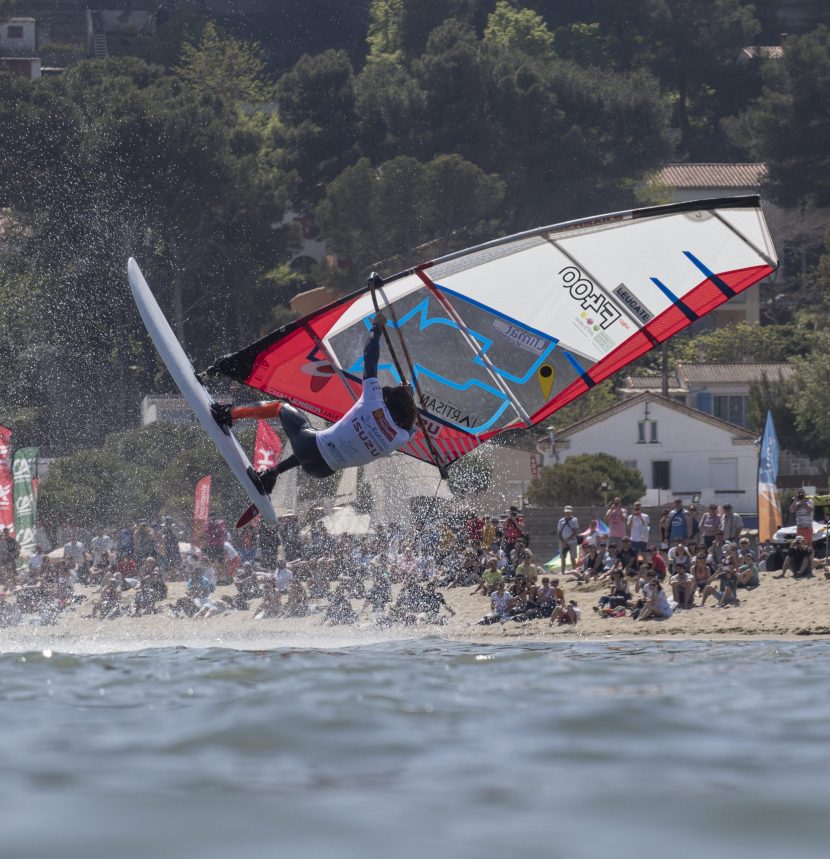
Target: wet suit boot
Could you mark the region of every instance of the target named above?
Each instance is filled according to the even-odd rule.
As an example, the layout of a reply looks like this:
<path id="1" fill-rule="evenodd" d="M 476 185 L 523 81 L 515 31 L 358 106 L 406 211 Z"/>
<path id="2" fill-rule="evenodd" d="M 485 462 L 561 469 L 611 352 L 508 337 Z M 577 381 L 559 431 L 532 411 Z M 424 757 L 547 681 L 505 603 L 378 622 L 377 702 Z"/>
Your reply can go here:
<path id="1" fill-rule="evenodd" d="M 256 473 L 262 487 L 269 496 L 276 483 L 277 475 L 277 469 L 273 468 L 262 471 Z M 257 516 L 259 512 L 257 506 L 252 503 L 246 510 L 239 519 L 236 524 L 237 529 L 242 528 Z"/>
<path id="2" fill-rule="evenodd" d="M 210 405 L 211 414 L 215 421 L 226 435 L 230 435 L 230 429 L 233 424 L 233 419 L 231 413 L 231 408 L 230 404 L 212 402 Z"/>

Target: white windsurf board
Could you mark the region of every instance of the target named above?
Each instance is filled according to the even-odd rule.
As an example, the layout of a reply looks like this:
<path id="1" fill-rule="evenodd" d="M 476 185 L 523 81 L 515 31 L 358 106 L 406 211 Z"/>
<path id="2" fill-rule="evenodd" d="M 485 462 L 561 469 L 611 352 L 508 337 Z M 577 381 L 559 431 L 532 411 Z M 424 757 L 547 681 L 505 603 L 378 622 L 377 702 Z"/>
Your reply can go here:
<path id="1" fill-rule="evenodd" d="M 192 365 L 154 297 L 135 259 L 131 257 L 128 262 L 128 277 L 134 299 L 149 334 L 168 370 L 202 426 L 206 431 L 244 490 L 265 520 L 274 523 L 278 520 L 268 493 L 263 493 L 251 475 L 255 473 L 248 458 L 231 430 L 225 432 L 215 421 L 209 409 L 213 400 L 197 376 Z"/>

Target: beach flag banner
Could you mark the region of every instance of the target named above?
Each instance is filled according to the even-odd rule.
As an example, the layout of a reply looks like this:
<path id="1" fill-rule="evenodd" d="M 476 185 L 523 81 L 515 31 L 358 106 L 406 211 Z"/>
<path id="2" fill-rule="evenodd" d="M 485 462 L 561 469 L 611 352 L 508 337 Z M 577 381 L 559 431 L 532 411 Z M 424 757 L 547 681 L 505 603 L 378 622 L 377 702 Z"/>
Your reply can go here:
<path id="1" fill-rule="evenodd" d="M 278 463 L 282 452 L 282 442 L 275 430 L 264 420 L 257 420 L 257 431 L 254 450 L 253 465 L 256 472 L 275 467 Z"/>
<path id="2" fill-rule="evenodd" d="M 209 475 L 204 477 L 197 483 L 194 495 L 194 504 L 192 542 L 193 546 L 202 547 L 204 539 L 205 530 L 209 514 L 210 500 L 212 477 Z"/>
<path id="3" fill-rule="evenodd" d="M 37 542 L 36 535 L 36 498 L 34 481 L 36 476 L 38 449 L 33 447 L 19 449 L 14 455 L 12 468 L 13 480 L 14 510 L 14 520 L 16 537 L 22 551 L 31 555 Z"/>
<path id="4" fill-rule="evenodd" d="M 599 536 L 607 536 L 609 532 L 609 529 L 606 523 L 602 519 L 597 519 L 595 522 L 595 528 L 593 529 Z M 592 526 L 594 522 L 593 520 L 591 525 L 590 525 L 579 535 L 583 537 L 588 537 L 592 532 Z"/>
<path id="5" fill-rule="evenodd" d="M 561 564 L 560 558 L 560 554 L 558 553 L 551 558 L 551 559 L 544 563 L 544 568 L 549 571 L 553 570 L 555 566 Z"/>
<path id="6" fill-rule="evenodd" d="M 771 411 L 768 411 L 760 448 L 758 478 L 758 538 L 760 543 L 772 539 L 773 534 L 782 526 L 781 509 L 776 488 L 779 460 L 779 445 L 773 422 Z"/>
<path id="7" fill-rule="evenodd" d="M 11 443 L 12 431 L 0 425 L 0 530 L 7 527 L 14 536 L 14 509 L 13 478 L 11 468 Z"/>

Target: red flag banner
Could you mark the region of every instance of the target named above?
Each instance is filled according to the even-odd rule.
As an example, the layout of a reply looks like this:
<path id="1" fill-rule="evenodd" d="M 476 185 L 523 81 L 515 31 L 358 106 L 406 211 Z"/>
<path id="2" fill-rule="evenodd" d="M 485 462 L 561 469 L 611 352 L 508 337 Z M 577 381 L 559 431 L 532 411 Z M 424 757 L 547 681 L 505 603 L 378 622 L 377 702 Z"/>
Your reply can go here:
<path id="1" fill-rule="evenodd" d="M 11 465 L 11 441 L 12 431 L 0 425 L 0 530 L 7 527 L 14 536 L 14 514 L 13 479 Z"/>
<path id="2" fill-rule="evenodd" d="M 277 466 L 282 450 L 282 442 L 275 430 L 264 420 L 259 420 L 257 424 L 257 431 L 254 450 L 253 466 L 255 470 L 260 471 Z"/>
<path id="3" fill-rule="evenodd" d="M 211 486 L 212 479 L 209 475 L 204 477 L 197 483 L 194 496 L 193 530 L 192 535 L 192 545 L 201 547 L 203 543 L 204 533 L 209 514 Z"/>

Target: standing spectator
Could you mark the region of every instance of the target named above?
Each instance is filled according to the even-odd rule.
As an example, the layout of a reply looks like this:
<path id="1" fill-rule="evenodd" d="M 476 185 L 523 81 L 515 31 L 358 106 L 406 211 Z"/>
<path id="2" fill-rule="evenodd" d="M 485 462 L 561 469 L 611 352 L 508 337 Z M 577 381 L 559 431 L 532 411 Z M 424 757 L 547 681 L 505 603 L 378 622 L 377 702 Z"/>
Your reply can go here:
<path id="1" fill-rule="evenodd" d="M 157 558 L 158 554 L 157 542 L 153 531 L 145 520 L 140 520 L 135 528 L 133 536 L 135 556 L 145 559 L 149 557 Z"/>
<path id="2" fill-rule="evenodd" d="M 619 543 L 626 534 L 627 518 L 627 511 L 622 506 L 621 498 L 617 497 L 613 501 L 611 506 L 606 512 L 606 521 L 609 529 L 608 534 L 609 542 L 615 542 Z"/>
<path id="3" fill-rule="evenodd" d="M 2 535 L 0 539 L 0 577 L 8 587 L 14 587 L 16 580 L 16 563 L 20 553 L 20 547 L 18 542 L 11 534 L 8 528 L 4 527 Z"/>
<path id="4" fill-rule="evenodd" d="M 134 546 L 133 529 L 125 526 L 119 530 L 119 542 L 117 560 L 127 562 L 134 560 Z"/>
<path id="5" fill-rule="evenodd" d="M 733 507 L 731 503 L 727 503 L 723 505 L 724 512 L 721 521 L 720 526 L 724 533 L 725 540 L 731 542 L 737 542 L 743 530 L 743 521 L 740 515 L 733 512 Z"/>
<path id="6" fill-rule="evenodd" d="M 224 519 L 219 519 L 209 518 L 206 524 L 205 529 L 204 538 L 205 544 L 204 548 L 206 557 L 215 565 L 222 565 L 224 561 L 224 545 L 226 538 L 226 529 Z"/>
<path id="7" fill-rule="evenodd" d="M 697 508 L 695 504 L 691 504 L 688 510 L 687 519 L 688 527 L 687 546 L 694 552 L 700 539 L 700 523 L 697 514 Z"/>
<path id="8" fill-rule="evenodd" d="M 265 569 L 272 570 L 276 568 L 278 561 L 278 553 L 281 542 L 279 534 L 279 530 L 277 526 L 269 523 L 264 523 L 260 529 L 260 538 L 261 561 L 262 565 Z"/>
<path id="9" fill-rule="evenodd" d="M 483 532 L 482 545 L 485 551 L 492 551 L 497 543 L 500 539 L 501 533 L 498 527 L 498 519 L 493 516 L 485 526 Z"/>
<path id="10" fill-rule="evenodd" d="M 704 547 L 709 550 L 715 538 L 715 533 L 720 527 L 720 516 L 718 512 L 717 504 L 713 503 L 708 505 L 708 510 L 703 515 L 700 520 L 699 527 Z"/>
<path id="11" fill-rule="evenodd" d="M 86 551 L 84 544 L 79 540 L 73 534 L 63 547 L 63 557 L 72 560 L 75 566 L 80 565 L 84 558 Z"/>
<path id="12" fill-rule="evenodd" d="M 517 507 L 511 506 L 503 528 L 505 544 L 505 552 L 509 560 L 518 540 L 524 536 L 523 529 L 523 517 L 520 517 Z"/>
<path id="13" fill-rule="evenodd" d="M 280 519 L 280 531 L 283 543 L 283 549 L 286 560 L 291 561 L 302 558 L 302 547 L 301 543 L 299 523 L 296 514 L 290 513 Z"/>
<path id="14" fill-rule="evenodd" d="M 483 519 L 472 510 L 468 512 L 464 527 L 468 544 L 480 543 L 483 539 L 484 523 Z"/>
<path id="15" fill-rule="evenodd" d="M 102 565 L 104 553 L 109 554 L 114 550 L 115 544 L 111 537 L 103 532 L 103 528 L 98 527 L 95 532 L 95 535 L 90 542 L 90 549 L 92 556 L 92 562 L 93 566 L 98 567 Z"/>
<path id="16" fill-rule="evenodd" d="M 803 537 L 805 542 L 808 546 L 812 546 L 813 540 L 813 531 L 812 527 L 814 504 L 813 500 L 805 497 L 805 493 L 803 489 L 799 489 L 797 493 L 792 500 L 789 509 L 790 513 L 794 513 L 797 534 Z"/>
<path id="17" fill-rule="evenodd" d="M 576 567 L 578 542 L 577 538 L 579 525 L 578 520 L 573 514 L 573 506 L 565 505 L 563 515 L 559 520 L 557 528 L 559 538 L 561 573 L 565 574 L 566 558 L 570 554 L 572 571 Z"/>
<path id="18" fill-rule="evenodd" d="M 635 502 L 633 506 L 633 512 L 628 518 L 627 525 L 632 547 L 636 552 L 640 553 L 645 551 L 648 544 L 650 529 L 650 518 L 648 514 L 642 511 L 640 502 Z"/>
<path id="19" fill-rule="evenodd" d="M 667 534 L 666 538 L 667 548 L 679 539 L 685 542 L 690 535 L 688 511 L 683 506 L 683 502 L 681 498 L 674 499 L 674 509 L 668 514 L 667 527 Z"/>
<path id="20" fill-rule="evenodd" d="M 181 563 L 181 555 L 179 547 L 179 535 L 170 516 L 166 516 L 160 533 L 161 553 L 160 563 L 163 572 L 169 576 L 171 572 L 178 569 Z"/>

